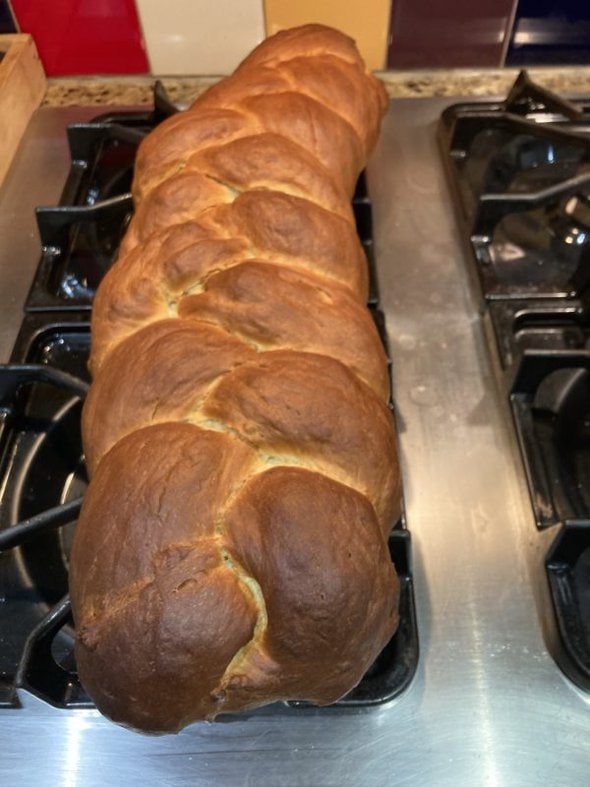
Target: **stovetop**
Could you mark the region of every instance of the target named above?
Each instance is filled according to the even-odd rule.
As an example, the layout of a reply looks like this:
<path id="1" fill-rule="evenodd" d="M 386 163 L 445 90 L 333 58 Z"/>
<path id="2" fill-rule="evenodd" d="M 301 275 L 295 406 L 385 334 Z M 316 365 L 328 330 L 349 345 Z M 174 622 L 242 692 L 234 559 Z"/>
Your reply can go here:
<path id="1" fill-rule="evenodd" d="M 456 104 L 445 109 L 438 126 L 439 143 L 455 200 L 457 217 L 490 329 L 490 338 L 505 378 L 526 472 L 532 506 L 538 528 L 553 527 L 558 532 L 546 559 L 547 578 L 559 635 L 553 655 L 569 677 L 590 692 L 590 104 L 585 100 L 570 101 L 543 89 L 522 72 L 504 101 Z"/>
<path id="2" fill-rule="evenodd" d="M 7 616 L 0 619 L 0 669 L 2 676 L 0 703 L 18 706 L 18 690 L 26 690 L 61 709 L 94 707 L 77 676 L 73 647 L 74 631 L 68 596 L 68 564 L 75 523 L 87 482 L 80 431 L 81 404 L 87 388 L 91 306 L 97 286 L 117 255 L 119 244 L 134 210 L 130 190 L 137 145 L 144 136 L 175 109 L 156 89 L 154 110 L 101 114 L 89 123 L 70 124 L 67 129 L 71 166 L 58 206 L 37 208 L 36 215 L 41 245 L 41 258 L 25 303 L 23 321 L 8 364 L 0 368 L 0 402 L 3 412 L 0 471 L 3 479 L 0 549 L 6 551 L 0 564 L 0 582 L 5 588 Z M 393 527 L 389 540 L 390 553 L 400 580 L 400 626 L 358 685 L 336 704 L 340 707 L 363 707 L 390 701 L 407 688 L 417 667 L 418 647 L 409 532 L 402 517 Z M 379 304 L 379 292 L 373 254 L 372 209 L 364 173 L 360 176 L 352 202 L 357 231 L 365 250 L 369 268 L 369 308 L 387 352 L 386 326 Z M 285 706 L 297 710 L 305 704 L 292 700 Z"/>
<path id="3" fill-rule="evenodd" d="M 31 783 L 78 783 L 271 784 L 509 784 L 539 781 L 558 767 L 556 781 L 579 784 L 588 765 L 587 744 L 590 727 L 590 697 L 577 674 L 563 672 L 563 630 L 553 612 L 552 600 L 587 588 L 586 546 L 584 517 L 576 509 L 572 524 L 558 504 L 553 521 L 538 526 L 511 412 L 519 407 L 530 414 L 531 376 L 519 377 L 520 339 L 509 342 L 509 354 L 502 354 L 487 299 L 454 215 L 436 137 L 439 115 L 453 100 L 392 100 L 379 145 L 367 172 L 372 232 L 364 241 L 374 261 L 376 287 L 371 295 L 392 359 L 395 404 L 400 433 L 405 503 L 405 531 L 411 533 L 412 551 L 403 533 L 398 558 L 411 582 L 420 654 L 400 690 L 372 702 L 322 709 L 275 706 L 208 725 L 194 725 L 173 738 L 145 738 L 117 728 L 96 714 L 75 679 L 67 601 L 67 556 L 72 525 L 85 482 L 75 427 L 83 387 L 69 379 L 13 383 L 31 431 L 19 433 L 27 459 L 11 494 L 10 524 L 64 503 L 70 506 L 37 548 L 38 534 L 10 553 L 23 585 L 19 606 L 10 608 L 3 595 L 1 626 L 25 615 L 31 592 L 43 591 L 43 607 L 32 621 L 36 633 L 13 691 L 9 665 L 0 692 L 0 720 L 11 757 L 0 766 L 0 773 Z M 74 219 L 57 208 L 40 212 L 41 254 L 34 207 L 58 204 L 64 192 L 67 201 L 89 174 L 86 167 L 71 175 L 65 125 L 75 121 L 85 129 L 74 160 L 83 161 L 87 145 L 96 144 L 96 109 L 43 110 L 36 114 L 0 196 L 0 279 L 6 303 L 0 318 L 0 359 L 61 367 L 84 379 L 88 309 L 101 266 L 110 264 L 129 204 L 124 197 L 129 175 L 90 177 L 87 199 Z M 60 479 L 47 499 L 40 500 L 31 479 L 44 473 Z M 135 139 L 110 136 L 103 148 L 110 163 Z M 50 420 L 51 444 L 69 459 L 62 466 L 37 438 Z M 98 267 L 83 277 L 88 250 L 99 245 Z M 359 230 L 366 229 L 368 200 L 361 190 Z M 584 382 L 566 386 L 574 398 L 585 400 Z M 44 665 L 48 657 L 57 665 L 48 682 Z M 98 203 L 99 233 L 88 219 Z M 518 299 L 492 298 L 506 308 Z M 3 428 L 13 415 L 5 406 Z M 550 502 L 560 499 L 550 484 Z M 44 409 L 57 406 L 57 419 Z M 578 427 L 564 424 L 567 435 Z"/>

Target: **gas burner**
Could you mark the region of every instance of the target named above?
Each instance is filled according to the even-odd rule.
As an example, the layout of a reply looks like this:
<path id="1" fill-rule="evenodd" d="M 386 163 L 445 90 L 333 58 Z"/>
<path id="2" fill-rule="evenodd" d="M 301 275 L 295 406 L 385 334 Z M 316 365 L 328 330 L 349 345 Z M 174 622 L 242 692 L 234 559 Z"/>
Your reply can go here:
<path id="1" fill-rule="evenodd" d="M 475 270 L 497 355 L 504 373 L 527 478 L 537 528 L 555 528 L 557 533 L 545 565 L 559 640 L 552 648 L 557 662 L 573 681 L 590 690 L 590 398 L 590 111 L 584 104 L 566 101 L 536 86 L 523 71 L 504 103 L 476 105 L 466 104 L 448 107 L 439 124 L 439 140 L 455 197 L 464 238 Z"/>
<path id="2" fill-rule="evenodd" d="M 506 102 L 452 105 L 443 114 L 438 129 L 443 156 L 455 195 L 462 228 L 476 271 L 485 300 L 509 298 L 566 298 L 572 295 L 570 281 L 579 264 L 581 251 L 590 241 L 590 112 L 585 105 L 566 101 L 537 86 L 522 72 Z"/>
<path id="3" fill-rule="evenodd" d="M 452 105 L 443 112 L 438 128 L 438 136 L 457 207 L 463 237 L 473 264 L 472 268 L 492 322 L 503 369 L 516 362 L 522 350 L 586 347 L 588 332 L 588 296 L 590 281 L 590 108 L 583 102 L 567 101 L 533 83 L 523 71 L 504 102 Z"/>

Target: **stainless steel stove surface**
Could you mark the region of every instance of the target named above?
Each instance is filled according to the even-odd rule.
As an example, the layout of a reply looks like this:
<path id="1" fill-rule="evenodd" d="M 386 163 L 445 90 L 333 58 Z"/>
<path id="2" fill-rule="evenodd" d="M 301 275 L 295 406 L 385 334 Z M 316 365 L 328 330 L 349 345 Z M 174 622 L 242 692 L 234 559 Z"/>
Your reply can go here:
<path id="1" fill-rule="evenodd" d="M 420 652 L 414 677 L 392 700 L 372 706 L 292 709 L 280 705 L 210 723 L 193 725 L 176 736 L 153 738 L 133 734 L 102 719 L 83 697 L 73 696 L 68 707 L 55 707 L 22 686 L 0 709 L 4 755 L 0 763 L 2 784 L 80 784 L 459 785 L 583 784 L 590 764 L 590 694 L 567 677 L 555 661 L 561 650 L 544 561 L 555 544 L 557 525 L 537 528 L 511 412 L 503 363 L 490 339 L 490 317 L 471 272 L 472 263 L 462 243 L 435 137 L 441 111 L 460 99 L 392 100 L 367 177 L 373 212 L 374 255 L 387 340 L 393 360 L 394 397 L 400 433 L 407 526 L 412 538 L 411 562 Z M 0 362 L 9 361 L 23 320 L 23 307 L 39 264 L 40 250 L 34 208 L 58 203 L 70 168 L 65 125 L 95 118 L 97 109 L 43 109 L 36 113 L 0 195 Z M 69 468 L 68 499 L 74 502 L 84 482 L 79 467 Z M 72 337 L 85 319 L 77 300 L 68 311 Z M 24 550 L 16 549 L 21 570 L 30 579 L 32 570 Z M 43 350 L 59 356 L 60 336 Z M 52 588 L 49 601 L 59 601 L 60 587 Z M 0 615 L 11 616 L 4 594 Z M 84 297 L 76 281 L 70 280 L 75 296 Z M 81 344 L 65 343 L 75 357 Z M 45 237 L 46 254 L 52 255 L 52 243 Z M 63 659 L 58 642 L 53 656 Z M 3 506 L 12 505 L 4 489 Z"/>

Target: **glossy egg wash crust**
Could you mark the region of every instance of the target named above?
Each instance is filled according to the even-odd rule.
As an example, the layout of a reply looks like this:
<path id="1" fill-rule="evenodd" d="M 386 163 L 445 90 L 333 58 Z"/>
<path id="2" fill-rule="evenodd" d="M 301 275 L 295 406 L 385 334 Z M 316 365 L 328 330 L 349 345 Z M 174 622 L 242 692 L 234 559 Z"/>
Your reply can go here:
<path id="1" fill-rule="evenodd" d="M 92 313 L 91 389 L 83 411 L 83 443 L 91 480 L 76 531 L 70 569 L 70 588 L 76 628 L 76 661 L 82 682 L 100 711 L 120 724 L 147 732 L 173 732 L 194 721 L 290 698 L 328 705 L 356 686 L 397 627 L 398 584 L 386 539 L 400 512 L 400 480 L 385 353 L 367 307 L 367 267 L 350 206 L 355 183 L 376 141 L 386 102 L 384 87 L 366 69 L 352 40 L 331 28 L 309 24 L 268 38 L 227 78 L 210 88 L 189 109 L 161 123 L 139 147 L 133 186 L 135 212 L 116 261 L 98 289 Z"/>

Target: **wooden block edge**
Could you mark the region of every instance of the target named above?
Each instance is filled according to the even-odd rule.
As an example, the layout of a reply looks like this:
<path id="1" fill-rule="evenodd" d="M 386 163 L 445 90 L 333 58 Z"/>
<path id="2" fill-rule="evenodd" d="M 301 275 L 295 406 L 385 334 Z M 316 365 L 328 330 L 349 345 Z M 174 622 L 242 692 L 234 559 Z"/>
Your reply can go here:
<path id="1" fill-rule="evenodd" d="M 11 34 L 0 36 L 0 48 L 5 54 L 0 63 L 0 137 L 3 141 L 0 147 L 0 185 L 4 180 L 20 142 L 32 115 L 42 102 L 46 89 L 46 77 L 33 38 L 27 34 Z"/>

